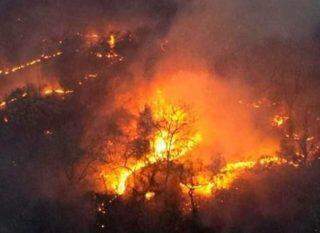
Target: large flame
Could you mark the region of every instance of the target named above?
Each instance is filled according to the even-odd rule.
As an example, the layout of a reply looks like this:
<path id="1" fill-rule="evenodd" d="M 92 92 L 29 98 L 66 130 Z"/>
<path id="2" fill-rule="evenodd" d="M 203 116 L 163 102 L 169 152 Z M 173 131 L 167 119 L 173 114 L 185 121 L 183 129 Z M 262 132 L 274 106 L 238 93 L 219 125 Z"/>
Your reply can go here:
<path id="1" fill-rule="evenodd" d="M 110 172 L 103 172 L 102 176 L 105 182 L 107 189 L 119 195 L 121 195 L 125 193 L 127 186 L 127 182 L 131 175 L 146 167 L 159 162 L 167 160 L 175 160 L 185 155 L 198 145 L 201 140 L 201 136 L 199 132 L 196 132 L 188 137 L 183 139 L 181 134 L 172 131 L 177 129 L 176 127 L 182 126 L 183 122 L 186 120 L 187 114 L 183 109 L 166 102 L 164 98 L 159 94 L 153 104 L 153 117 L 155 121 L 164 122 L 169 122 L 172 124 L 170 127 L 160 126 L 154 134 L 150 142 L 151 150 L 143 159 L 129 163 L 124 167 L 118 167 L 114 170 Z"/>
<path id="2" fill-rule="evenodd" d="M 216 137 L 221 133 L 222 137 L 226 138 L 224 126 L 229 129 L 228 123 L 222 121 L 220 125 L 216 123 L 221 121 L 216 117 L 211 117 L 212 110 L 208 111 L 208 106 L 203 106 L 202 102 L 193 101 L 200 109 L 201 118 L 197 121 L 195 125 L 191 123 L 191 128 L 196 128 L 197 130 L 188 135 L 180 134 L 172 134 L 172 128 L 190 123 L 191 114 L 183 108 L 173 104 L 167 99 L 181 101 L 177 98 L 171 98 L 176 93 L 165 87 L 174 87 L 171 82 L 175 82 L 181 79 L 177 78 L 165 83 L 161 82 L 159 86 L 165 90 L 166 98 L 168 94 L 168 99 L 163 98 L 161 93 L 156 94 L 151 104 L 152 116 L 155 122 L 160 122 L 160 124 L 150 138 L 150 152 L 142 158 L 137 160 L 133 159 L 126 162 L 125 166 L 120 163 L 116 165 L 112 164 L 113 169 L 104 169 L 102 175 L 107 191 L 121 195 L 126 193 L 130 178 L 134 174 L 136 174 L 143 169 L 156 163 L 163 162 L 167 160 L 178 160 L 182 163 L 184 159 L 189 159 L 193 160 L 194 156 L 199 158 L 199 151 L 203 154 L 211 153 L 211 146 L 213 138 L 219 141 L 222 140 Z M 273 157 L 276 146 L 266 144 L 262 145 L 257 145 L 257 148 L 244 150 L 245 154 L 233 159 L 240 159 L 240 162 L 229 162 L 214 175 L 212 175 L 213 171 L 201 170 L 197 171 L 197 175 L 188 180 L 180 185 L 183 193 L 189 193 L 190 191 L 203 196 L 211 196 L 217 190 L 229 188 L 235 179 L 246 170 L 251 169 L 258 165 L 265 166 L 272 164 L 281 164 L 287 161 L 285 161 L 274 155 Z M 255 135 L 250 135 L 250 139 L 244 140 L 244 144 L 240 148 L 253 145 Z M 261 159 L 247 159 L 249 153 L 254 154 L 254 158 L 258 158 L 262 154 L 268 154 L 272 156 Z M 184 96 L 190 96 L 190 92 L 183 92 L 176 95 L 185 99 Z M 248 125 L 248 119 L 239 117 L 242 123 Z M 202 162 L 206 163 L 209 158 L 207 155 L 201 157 Z M 201 146 L 196 152 L 195 147 L 199 145 L 201 140 Z M 226 121 L 230 121 L 229 115 L 225 115 Z M 202 91 L 202 87 L 197 90 L 196 87 L 194 91 Z M 161 124 L 161 122 L 171 122 L 169 124 Z M 236 131 L 232 131 L 237 137 L 238 133 Z M 150 96 L 154 96 L 153 91 L 158 92 L 153 90 Z M 187 82 L 188 78 L 183 80 Z M 245 113 L 239 112 L 243 115 Z"/>

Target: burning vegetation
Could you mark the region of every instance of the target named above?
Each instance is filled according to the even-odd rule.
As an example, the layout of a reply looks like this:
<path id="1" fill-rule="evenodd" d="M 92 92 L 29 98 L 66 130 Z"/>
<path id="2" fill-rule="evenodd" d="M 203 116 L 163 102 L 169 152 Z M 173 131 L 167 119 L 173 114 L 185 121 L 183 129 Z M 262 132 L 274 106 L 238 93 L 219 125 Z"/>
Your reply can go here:
<path id="1" fill-rule="evenodd" d="M 201 140 L 201 134 L 196 132 L 192 133 L 188 122 L 188 117 L 186 112 L 181 107 L 166 103 L 160 93 L 157 98 L 152 104 L 153 107 L 146 106 L 140 116 L 141 118 L 134 127 L 137 131 L 132 138 L 133 151 L 130 152 L 131 148 L 124 150 L 127 155 L 123 155 L 120 159 L 124 159 L 123 164 L 116 165 L 116 171 L 104 172 L 102 175 L 105 181 L 107 188 L 119 195 L 121 195 L 125 193 L 128 181 L 134 174 L 152 165 L 165 162 L 168 168 L 172 162 L 188 154 L 192 149 L 198 145 Z M 130 153 L 136 154 L 139 159 L 132 159 L 135 161 L 130 161 Z M 168 173 L 166 176 L 166 180 L 168 180 Z"/>
<path id="2" fill-rule="evenodd" d="M 274 10 L 266 12 L 270 6 L 238 1 L 230 4 L 236 8 L 205 0 L 202 4 L 166 0 L 156 1 L 110 1 L 98 3 L 84 0 L 77 3 L 60 3 L 53 1 L 47 6 L 32 0 L 30 4 L 42 14 L 30 17 L 30 6 L 13 4 L 11 9 L 0 4 L 1 20 L 4 26 L 0 31 L 0 92 L 0 185 L 3 189 L 0 196 L 0 232 L 57 232 L 61 233 L 76 232 L 90 233 L 105 232 L 229 232 L 319 232 L 320 197 L 317 191 L 319 187 L 320 129 L 319 69 L 317 65 L 319 58 L 319 33 L 311 36 L 303 30 L 295 31 L 297 22 L 286 17 L 277 23 L 282 26 L 280 31 L 269 19 Z M 259 18 L 246 8 L 257 9 L 267 24 L 261 28 L 251 23 Z M 38 25 L 31 36 L 28 29 L 37 17 L 44 20 L 45 29 Z M 78 21 L 70 23 L 70 18 L 79 9 Z M 310 13 L 310 9 L 302 3 L 296 3 L 302 10 Z M 278 11 L 288 13 L 285 2 Z M 52 14 L 50 20 L 42 17 L 46 11 Z M 245 15 L 240 21 L 231 15 Z M 274 19 L 282 19 L 281 15 L 275 15 Z M 282 36 L 283 28 L 289 30 Z"/>

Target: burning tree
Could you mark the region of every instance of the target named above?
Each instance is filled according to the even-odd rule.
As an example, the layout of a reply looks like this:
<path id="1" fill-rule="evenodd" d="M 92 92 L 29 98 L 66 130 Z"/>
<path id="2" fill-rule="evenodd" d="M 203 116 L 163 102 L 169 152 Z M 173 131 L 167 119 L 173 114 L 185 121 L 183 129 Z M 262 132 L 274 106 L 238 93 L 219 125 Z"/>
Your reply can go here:
<path id="1" fill-rule="evenodd" d="M 185 107 L 181 106 L 177 106 L 166 102 L 164 98 L 159 94 L 156 99 L 148 106 L 146 106 L 131 126 L 131 130 L 127 131 L 129 135 L 125 144 L 121 144 L 121 155 L 116 157 L 121 159 L 116 161 L 114 169 L 103 171 L 102 173 L 107 189 L 119 195 L 124 194 L 129 183 L 130 176 L 135 177 L 136 174 L 147 168 L 153 168 L 149 180 L 150 188 L 156 184 L 158 192 L 167 190 L 174 167 L 174 162 L 178 159 L 186 155 L 198 144 L 201 139 L 200 135 L 193 127 L 192 123 L 193 119 L 189 116 Z M 114 142 L 110 142 L 116 150 L 119 149 L 119 144 Z M 155 171 L 159 169 L 161 175 L 157 175 Z M 166 166 L 157 167 L 158 163 Z"/>

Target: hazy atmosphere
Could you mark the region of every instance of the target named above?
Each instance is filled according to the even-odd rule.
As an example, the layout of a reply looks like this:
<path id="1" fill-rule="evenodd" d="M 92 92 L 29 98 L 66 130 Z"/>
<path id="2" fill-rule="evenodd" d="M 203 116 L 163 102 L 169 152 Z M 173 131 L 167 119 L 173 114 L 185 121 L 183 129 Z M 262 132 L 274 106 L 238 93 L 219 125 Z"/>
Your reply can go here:
<path id="1" fill-rule="evenodd" d="M 320 3 L 316 0 L 225 0 L 73 0 L 0 0 L 0 233 L 156 233 L 215 233 L 303 233 L 320 231 Z"/>

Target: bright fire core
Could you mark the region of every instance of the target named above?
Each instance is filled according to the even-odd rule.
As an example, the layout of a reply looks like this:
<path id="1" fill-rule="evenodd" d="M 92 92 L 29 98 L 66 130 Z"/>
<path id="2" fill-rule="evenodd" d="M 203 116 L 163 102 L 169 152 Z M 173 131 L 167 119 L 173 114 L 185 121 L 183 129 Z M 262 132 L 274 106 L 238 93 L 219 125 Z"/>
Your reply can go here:
<path id="1" fill-rule="evenodd" d="M 156 163 L 168 160 L 172 161 L 188 154 L 192 149 L 198 145 L 201 140 L 201 136 L 199 132 L 190 133 L 187 135 L 183 132 L 183 128 L 186 122 L 187 114 L 183 109 L 166 102 L 159 93 L 155 102 L 153 102 L 152 111 L 152 116 L 153 120 L 157 126 L 150 141 L 151 150 L 143 159 L 136 161 L 130 162 L 124 167 L 120 167 L 120 166 L 111 172 L 105 172 L 102 174 L 107 190 L 110 190 L 119 195 L 124 194 L 127 188 L 127 183 L 132 174 L 136 173 L 140 170 Z"/>

